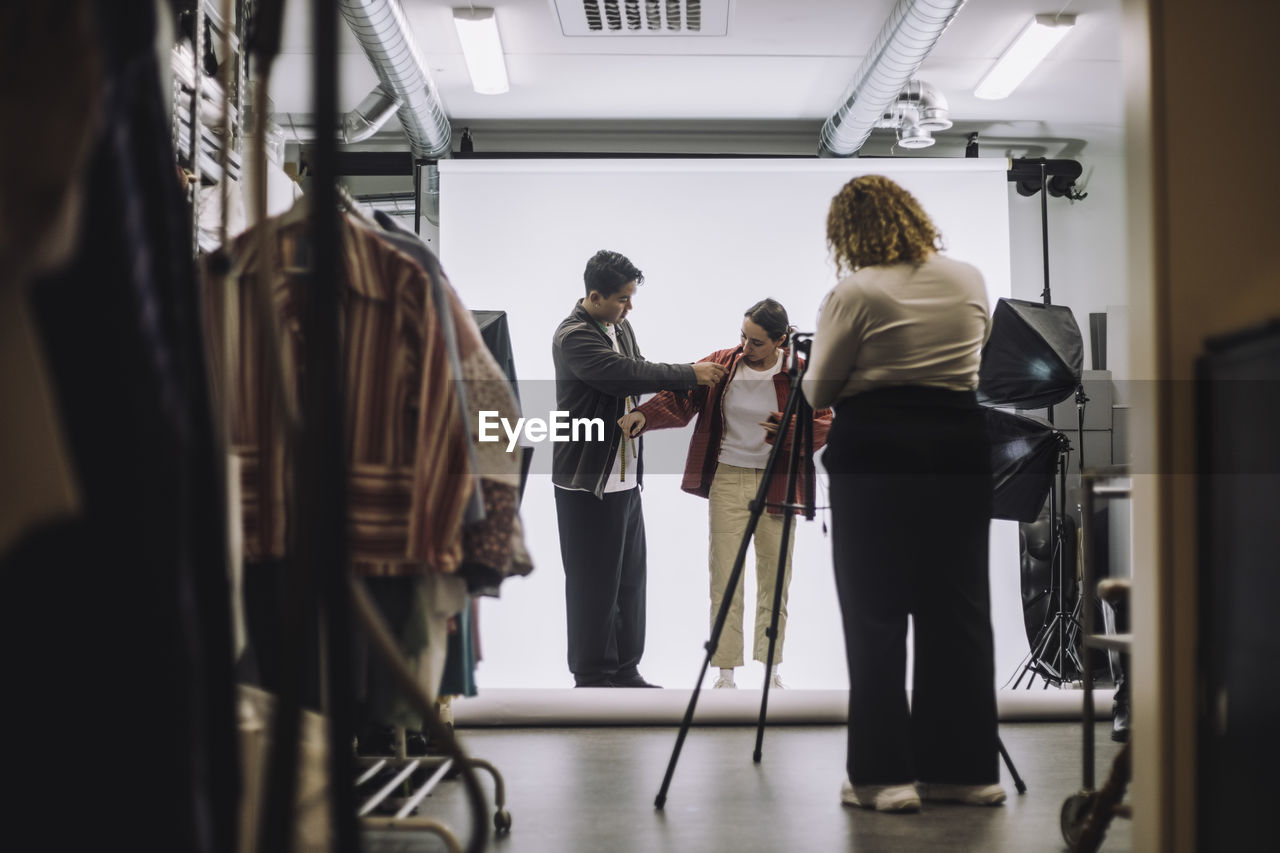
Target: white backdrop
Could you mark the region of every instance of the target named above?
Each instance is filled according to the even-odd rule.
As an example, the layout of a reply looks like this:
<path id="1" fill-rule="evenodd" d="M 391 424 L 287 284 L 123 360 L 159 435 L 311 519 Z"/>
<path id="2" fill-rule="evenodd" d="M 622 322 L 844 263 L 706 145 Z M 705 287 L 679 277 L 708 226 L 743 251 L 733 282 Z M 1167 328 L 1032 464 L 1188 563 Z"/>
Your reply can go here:
<path id="1" fill-rule="evenodd" d="M 862 173 L 885 173 L 914 193 L 938 224 L 950 255 L 977 265 L 986 278 L 990 302 L 1010 294 L 1010 240 L 1006 162 L 1001 159 L 877 160 L 757 159 L 442 160 L 441 174 L 440 256 L 446 271 L 468 308 L 507 311 L 525 417 L 547 417 L 554 404 L 551 334 L 583 294 L 582 271 L 589 256 L 606 247 L 628 256 L 646 275 L 629 317 L 647 360 L 690 363 L 714 350 L 736 345 L 744 310 L 764 296 L 780 300 L 799 329 L 813 331 L 820 301 L 837 280 L 825 242 L 825 220 L 830 199 L 849 178 Z M 648 544 L 648 640 L 641 670 L 647 679 L 671 687 L 693 687 L 709 633 L 706 501 L 678 489 L 691 427 L 646 435 L 644 505 Z M 501 599 L 481 599 L 479 687 L 571 687 L 565 656 L 564 586 L 550 473 L 551 445 L 537 446 L 522 512 L 535 572 L 503 583 Z M 787 685 L 798 688 L 840 688 L 848 685 L 824 510 L 815 522 L 798 521 L 783 672 Z M 1027 651 L 1020 596 L 1016 523 L 992 522 L 991 578 L 997 681 L 1005 682 Z M 755 592 L 753 557 L 749 555 L 744 578 L 749 621 Z M 739 686 L 760 684 L 764 668 L 750 663 L 739 675 Z M 920 535 L 929 535 L 930 519 L 920 518 Z M 825 481 L 820 481 L 819 505 L 825 505 Z"/>

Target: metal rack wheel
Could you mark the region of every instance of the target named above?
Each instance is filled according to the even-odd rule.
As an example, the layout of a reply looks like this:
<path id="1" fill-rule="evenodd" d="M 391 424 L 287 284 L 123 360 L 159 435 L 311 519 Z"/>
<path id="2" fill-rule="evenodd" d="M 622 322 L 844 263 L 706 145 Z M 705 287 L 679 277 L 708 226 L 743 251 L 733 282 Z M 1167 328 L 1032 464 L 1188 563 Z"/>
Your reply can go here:
<path id="1" fill-rule="evenodd" d="M 503 835 L 509 833 L 512 825 L 512 819 L 511 815 L 506 809 L 500 808 L 494 813 L 494 823 L 496 834 Z"/>
<path id="2" fill-rule="evenodd" d="M 1079 840 L 1084 823 L 1089 813 L 1093 801 L 1097 796 L 1096 792 L 1082 791 L 1068 797 L 1063 804 L 1060 815 L 1060 824 L 1062 835 L 1070 849 L 1075 849 Z"/>

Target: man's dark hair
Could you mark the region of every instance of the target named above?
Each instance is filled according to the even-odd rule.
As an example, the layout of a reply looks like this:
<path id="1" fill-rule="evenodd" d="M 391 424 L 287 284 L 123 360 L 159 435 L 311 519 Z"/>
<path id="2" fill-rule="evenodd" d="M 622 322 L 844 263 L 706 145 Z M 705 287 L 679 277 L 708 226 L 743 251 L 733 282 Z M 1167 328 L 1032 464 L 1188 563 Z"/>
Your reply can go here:
<path id="1" fill-rule="evenodd" d="M 600 250 L 588 260 L 584 273 L 585 292 L 589 295 L 593 290 L 605 297 L 612 296 L 633 280 L 639 285 L 643 284 L 644 278 L 643 273 L 633 265 L 629 259 L 617 252 L 606 250 Z"/>
<path id="2" fill-rule="evenodd" d="M 787 312 L 781 304 L 769 297 L 756 303 L 744 313 L 744 317 L 750 320 L 764 330 L 771 340 L 776 340 L 781 337 L 785 346 L 790 327 Z"/>

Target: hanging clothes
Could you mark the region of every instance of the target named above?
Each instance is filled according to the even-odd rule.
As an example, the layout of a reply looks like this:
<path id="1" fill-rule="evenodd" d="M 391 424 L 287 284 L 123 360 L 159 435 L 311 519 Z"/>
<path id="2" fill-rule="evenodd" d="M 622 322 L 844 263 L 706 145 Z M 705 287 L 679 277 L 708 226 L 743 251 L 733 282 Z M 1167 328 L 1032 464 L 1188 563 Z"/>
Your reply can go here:
<path id="1" fill-rule="evenodd" d="M 433 700 L 439 696 L 446 665 L 449 632 L 455 618 L 466 610 L 469 601 L 462 577 L 430 574 L 413 580 L 381 577 L 365 579 L 366 587 L 392 630 L 406 664 L 425 693 Z M 357 644 L 357 660 L 368 663 L 368 669 L 357 674 L 360 693 L 362 724 L 371 722 L 387 726 L 402 726 L 411 730 L 422 730 L 424 722 L 416 706 L 406 700 L 398 685 L 376 655 L 368 655 L 361 639 Z"/>
<path id="2" fill-rule="evenodd" d="M 478 694 L 475 678 L 475 670 L 479 659 L 479 645 L 476 635 L 477 600 L 472 598 L 467 605 L 449 624 L 448 641 L 443 674 L 439 691 L 441 696 L 459 696 L 470 697 Z"/>
<path id="3" fill-rule="evenodd" d="M 433 297 L 442 318 L 447 316 L 457 350 L 456 375 L 459 400 L 465 411 L 462 421 L 467 432 L 473 469 L 481 476 L 478 495 L 484 507 L 480 518 L 469 517 L 463 531 L 463 563 L 459 570 L 472 594 L 497 595 L 501 580 L 512 575 L 527 575 L 533 568 L 524 540 L 518 509 L 522 457 L 507 452 L 497 443 L 481 443 L 471 425 L 477 422 L 479 411 L 487 409 L 511 420 L 519 416 L 520 409 L 515 387 L 486 344 L 471 312 L 466 309 L 430 248 L 383 211 L 375 214 L 381 237 L 418 263 L 431 280 Z M 470 601 L 449 619 L 443 678 L 427 687 L 431 694 L 476 696 L 474 672 L 479 656 L 475 601 Z M 379 679 L 387 677 L 376 662 L 370 664 L 370 697 L 376 697 L 380 692 Z M 401 631 L 402 650 L 410 661 L 422 652 L 402 642 L 413 639 L 412 633 Z M 372 700 L 368 710 L 377 715 L 381 706 Z M 384 615 L 395 613 L 396 607 L 385 609 Z M 387 724 L 387 715 L 374 719 Z"/>
<path id="4" fill-rule="evenodd" d="M 454 574 L 462 563 L 462 522 L 475 480 L 466 465 L 466 436 L 458 427 L 457 398 L 451 387 L 447 354 L 426 274 L 416 264 L 346 216 L 341 222 L 343 339 L 340 366 L 347 400 L 345 408 L 348 475 L 348 539 L 353 572 L 369 576 L 419 575 L 428 570 Z M 284 433 L 275 384 L 268 373 L 266 337 L 255 308 L 254 278 L 263 263 L 258 254 L 257 228 L 268 228 L 279 267 L 270 288 L 282 331 L 286 394 L 296 396 L 301 343 L 298 317 L 310 266 L 304 217 L 284 215 L 259 225 L 234 240 L 229 248 L 237 291 L 225 319 L 221 294 L 207 293 L 209 324 L 214 331 L 227 321 L 233 339 L 228 396 L 231 450 L 240 457 L 245 559 L 270 559 L 285 555 L 290 525 L 286 460 L 290 449 Z"/>
<path id="5" fill-rule="evenodd" d="M 465 418 L 471 455 L 475 460 L 484 508 L 484 518 L 463 527 L 463 562 L 461 570 L 471 593 L 497 596 L 500 583 L 508 576 L 529 574 L 534 566 L 526 548 L 518 508 L 522 457 L 507 451 L 502 442 L 481 442 L 470 425 L 478 423 L 479 411 L 492 411 L 514 423 L 521 413 L 514 387 L 488 348 L 472 315 L 463 304 L 436 257 L 425 244 L 381 211 L 374 218 L 384 230 L 381 237 L 413 259 L 431 279 L 434 297 L 443 315 L 447 307 L 455 332 L 461 375 L 461 397 L 467 408 Z"/>
<path id="6" fill-rule="evenodd" d="M 473 472 L 478 471 L 472 422 L 471 408 L 468 404 L 467 389 L 460 361 L 454 317 L 445 288 L 439 278 L 418 254 L 416 250 L 427 248 L 417 239 L 393 230 L 385 230 L 381 220 L 374 222 L 357 216 L 352 220 L 355 225 L 366 226 L 374 235 L 407 254 L 412 261 L 422 268 L 429 279 L 432 302 L 436 310 L 436 318 L 444 343 L 453 392 L 457 397 L 458 427 L 466 437 L 468 469 Z M 473 490 L 465 511 L 464 523 L 472 523 L 484 519 L 484 506 L 479 490 Z"/>

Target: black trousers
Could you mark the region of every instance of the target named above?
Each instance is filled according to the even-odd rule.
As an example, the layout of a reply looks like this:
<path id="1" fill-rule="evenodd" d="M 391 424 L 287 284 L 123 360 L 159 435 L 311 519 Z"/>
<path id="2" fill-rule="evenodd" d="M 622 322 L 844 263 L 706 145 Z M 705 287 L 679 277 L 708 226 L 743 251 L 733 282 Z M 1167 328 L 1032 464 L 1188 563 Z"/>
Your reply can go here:
<path id="1" fill-rule="evenodd" d="M 847 769 L 853 784 L 902 784 L 914 781 L 982 785 L 998 781 L 998 744 L 988 572 L 988 535 L 992 490 L 988 444 L 983 417 L 972 393 L 912 387 L 874 390 L 856 396 L 838 406 L 823 462 L 830 475 L 834 568 L 843 619 L 850 684 Z M 905 695 L 907 617 L 914 629 L 914 677 L 910 709 Z"/>
<path id="2" fill-rule="evenodd" d="M 638 673 L 637 667 L 644 650 L 646 618 L 646 541 L 639 488 L 604 494 L 602 500 L 587 492 L 554 488 L 560 541 L 565 578 L 568 665 L 578 685 L 600 684 L 615 676 L 628 679 Z"/>

